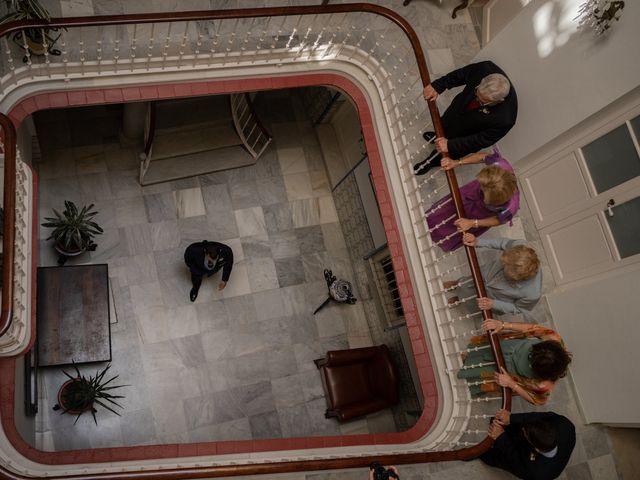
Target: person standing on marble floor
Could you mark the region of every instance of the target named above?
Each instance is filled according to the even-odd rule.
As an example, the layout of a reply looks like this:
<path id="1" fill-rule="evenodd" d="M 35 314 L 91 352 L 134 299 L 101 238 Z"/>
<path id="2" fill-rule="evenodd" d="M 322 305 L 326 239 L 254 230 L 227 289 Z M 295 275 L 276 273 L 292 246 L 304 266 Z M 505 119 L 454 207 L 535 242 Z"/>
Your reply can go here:
<path id="1" fill-rule="evenodd" d="M 575 427 L 571 421 L 565 417 L 552 412 L 542 412 L 511 414 L 508 410 L 499 409 L 489 427 L 488 435 L 495 440 L 493 446 L 480 456 L 481 460 L 488 465 L 505 470 L 522 479 L 531 480 L 545 480 L 558 478 L 567 465 L 576 443 Z"/>
<path id="2" fill-rule="evenodd" d="M 221 280 L 218 284 L 218 290 L 224 289 L 230 277 L 233 264 L 233 250 L 228 246 L 221 243 L 205 240 L 205 241 L 194 243 L 188 246 L 184 254 L 185 262 L 191 272 L 192 288 L 190 292 L 190 299 L 193 303 L 196 300 L 204 275 L 211 276 L 222 269 L 222 276 Z"/>
<path id="3" fill-rule="evenodd" d="M 423 95 L 426 100 L 435 102 L 440 93 L 446 90 L 464 85 L 463 91 L 456 95 L 442 117 L 442 124 L 446 137 L 435 138 L 435 148 L 426 159 L 414 165 L 414 174 L 423 175 L 432 167 L 440 164 L 443 154 L 455 160 L 495 144 L 499 140 L 506 135 L 516 122 L 518 106 L 516 92 L 504 71 L 492 62 L 487 61 L 468 65 L 453 71 L 424 87 Z M 433 142 L 435 135 L 433 130 L 422 133 L 426 141 Z"/>

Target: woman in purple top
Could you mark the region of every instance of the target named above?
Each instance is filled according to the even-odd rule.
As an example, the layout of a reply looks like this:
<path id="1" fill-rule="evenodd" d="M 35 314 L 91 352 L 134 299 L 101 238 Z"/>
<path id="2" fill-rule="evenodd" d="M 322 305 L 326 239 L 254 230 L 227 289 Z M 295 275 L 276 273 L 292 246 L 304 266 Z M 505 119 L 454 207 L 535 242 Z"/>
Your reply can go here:
<path id="1" fill-rule="evenodd" d="M 435 203 L 424 213 L 433 242 L 446 252 L 452 251 L 462 246 L 462 232 L 468 231 L 477 237 L 490 228 L 511 221 L 519 208 L 519 194 L 513 169 L 506 159 L 501 156 L 498 150 L 494 149 L 492 154 L 482 152 L 470 155 L 459 160 L 443 159 L 442 168 L 446 170 L 452 169 L 462 165 L 479 163 L 484 162 L 486 166 L 478 174 L 475 179 L 459 188 L 467 218 L 455 219 L 455 208 L 450 194 Z"/>

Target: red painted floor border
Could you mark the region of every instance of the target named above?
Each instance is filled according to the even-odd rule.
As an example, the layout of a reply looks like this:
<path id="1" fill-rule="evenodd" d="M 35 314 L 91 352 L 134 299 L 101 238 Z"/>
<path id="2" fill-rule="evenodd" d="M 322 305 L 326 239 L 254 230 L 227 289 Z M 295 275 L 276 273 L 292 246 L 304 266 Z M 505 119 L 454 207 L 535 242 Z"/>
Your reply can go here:
<path id="1" fill-rule="evenodd" d="M 142 460 L 207 455 L 360 445 L 410 443 L 425 435 L 435 420 L 438 407 L 438 395 L 435 376 L 428 352 L 428 347 L 420 318 L 396 219 L 370 108 L 364 93 L 353 81 L 336 73 L 321 73 L 261 78 L 151 85 L 118 88 L 73 90 L 62 92 L 41 93 L 24 99 L 13 107 L 9 115 L 16 127 L 30 114 L 43 109 L 174 98 L 240 92 L 305 87 L 322 85 L 337 88 L 350 97 L 357 107 L 368 154 L 373 181 L 391 256 L 424 398 L 424 409 L 416 424 L 406 432 L 359 435 L 214 442 L 88 449 L 57 452 L 40 451 L 27 444 L 17 430 L 14 421 L 15 358 L 0 359 L 0 420 L 7 436 L 15 448 L 28 459 L 45 464 L 70 464 Z M 35 301 L 32 310 L 35 317 Z M 37 212 L 37 203 L 33 210 Z"/>

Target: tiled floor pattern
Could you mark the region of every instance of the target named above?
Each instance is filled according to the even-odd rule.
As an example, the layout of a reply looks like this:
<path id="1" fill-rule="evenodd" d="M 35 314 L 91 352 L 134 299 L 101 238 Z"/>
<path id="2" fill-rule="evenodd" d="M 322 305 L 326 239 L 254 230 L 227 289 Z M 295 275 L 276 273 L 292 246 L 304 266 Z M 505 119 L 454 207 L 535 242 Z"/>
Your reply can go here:
<path id="1" fill-rule="evenodd" d="M 49 407 L 63 378 L 59 369 L 44 370 L 40 428 L 42 448 L 59 450 L 92 447 L 179 442 L 190 442 L 390 431 L 396 428 L 388 412 L 342 426 L 324 418 L 325 403 L 319 375 L 312 361 L 330 350 L 368 343 L 362 306 L 329 306 L 314 316 L 310 313 L 326 298 L 323 268 L 331 268 L 341 279 L 354 277 L 315 136 L 309 124 L 295 122 L 295 117 L 265 118 L 275 134 L 274 146 L 255 166 L 142 188 L 137 185 L 135 149 L 123 149 L 113 143 L 53 149 L 43 145 L 43 160 L 40 165 L 41 217 L 68 199 L 80 204 L 94 203 L 100 213 L 96 220 L 105 228 L 97 250 L 78 258 L 76 262 L 107 263 L 118 322 L 112 325 L 113 371 L 128 385 L 121 418 L 101 411 L 97 430 L 88 416 L 73 426 L 73 418 L 52 413 Z M 189 301 L 190 278 L 182 257 L 187 244 L 205 239 L 221 241 L 234 248 L 235 263 L 228 286 L 221 292 L 216 290 L 217 278 L 205 280 L 195 304 Z M 56 262 L 50 243 L 41 240 L 40 265 L 51 265 Z M 73 126 L 79 136 L 83 127 L 91 130 L 92 115 L 107 115 L 87 109 L 85 121 Z M 38 120 L 39 128 L 44 128 L 57 117 L 53 111 Z M 295 109 L 289 97 L 282 97 L 282 111 L 293 113 Z"/>
<path id="2" fill-rule="evenodd" d="M 478 39 L 468 12 L 460 12 L 456 20 L 450 19 L 450 11 L 459 0 L 446 0 L 442 2 L 414 0 L 410 6 L 404 8 L 399 1 L 383 0 L 372 2 L 386 6 L 405 16 L 416 30 L 425 49 L 431 73 L 434 78 L 456 67 L 464 65 L 475 56 L 479 48 Z M 607 479 L 617 479 L 616 458 L 612 453 L 610 441 L 603 428 L 583 425 L 572 393 L 568 386 L 568 380 L 559 384 L 547 408 L 569 416 L 578 428 L 578 442 L 569 466 L 560 478 L 574 480 Z M 118 13 L 136 13 L 140 11 L 165 11 L 173 9 L 173 2 L 159 2 L 155 0 L 146 0 L 142 2 L 129 2 L 94 0 L 44 0 L 54 14 L 67 16 Z M 441 480 L 459 478 L 493 479 L 513 477 L 495 469 L 489 468 L 477 461 L 400 466 L 401 478 L 416 480 Z M 290 4 L 315 4 L 315 1 L 284 1 L 194 0 L 181 2 L 180 7 L 184 9 L 246 7 L 267 5 L 272 6 Z M 524 233 L 526 238 L 535 243 L 539 240 L 526 205 L 522 204 L 519 216 L 514 223 L 516 228 L 495 230 L 492 234 L 518 237 Z M 351 470 L 343 472 L 279 475 L 271 478 L 298 480 L 346 480 L 366 478 L 366 471 Z M 516 400 L 515 410 L 525 410 L 530 407 Z M 522 225 L 524 232 L 517 229 L 518 224 Z M 546 309 L 545 304 L 541 301 L 542 312 Z M 545 291 L 554 287 L 546 285 Z M 443 96 L 444 106 L 447 99 Z"/>

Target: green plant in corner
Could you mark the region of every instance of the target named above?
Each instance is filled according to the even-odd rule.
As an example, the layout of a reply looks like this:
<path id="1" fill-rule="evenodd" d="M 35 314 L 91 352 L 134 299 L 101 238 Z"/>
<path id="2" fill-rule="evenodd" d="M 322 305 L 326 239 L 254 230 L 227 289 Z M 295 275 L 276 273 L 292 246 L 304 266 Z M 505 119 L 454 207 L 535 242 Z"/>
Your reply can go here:
<path id="1" fill-rule="evenodd" d="M 15 32 L 10 38 L 23 49 L 27 45 L 30 52 L 36 55 L 42 55 L 47 52 L 52 55 L 60 55 L 61 51 L 53 47 L 60 35 L 54 38 L 49 34 L 52 32 L 58 32 L 57 28 L 31 28 Z M 49 22 L 51 18 L 49 13 L 46 8 L 41 5 L 38 0 L 3 0 L 7 8 L 7 13 L 0 18 L 0 24 L 23 20 L 43 20 Z M 29 59 L 27 54 L 23 59 L 26 63 Z"/>
<path id="2" fill-rule="evenodd" d="M 86 411 L 90 411 L 97 426 L 96 410 L 93 404 L 97 404 L 119 416 L 120 414 L 108 404 L 123 408 L 116 400 L 125 397 L 122 395 L 114 395 L 108 392 L 130 385 L 113 385 L 110 383 L 118 378 L 118 374 L 105 381 L 105 376 L 111 366 L 109 363 L 102 371 L 96 371 L 95 376 L 90 376 L 86 377 L 80 373 L 78 367 L 74 364 L 76 376 L 73 376 L 64 370 L 63 373 L 70 379 L 62 385 L 58 394 L 58 403 L 52 408 L 55 410 L 62 410 L 62 413 L 69 413 L 77 415 L 74 425 L 78 420 Z"/>
<path id="3" fill-rule="evenodd" d="M 64 201 L 65 210 L 61 213 L 55 209 L 52 209 L 55 217 L 45 217 L 46 222 L 41 224 L 42 226 L 55 229 L 46 240 L 54 239 L 56 248 L 64 250 L 65 252 L 78 253 L 85 250 L 95 250 L 95 245 L 92 239 L 97 235 L 102 234 L 103 230 L 93 219 L 98 212 L 93 210 L 94 204 L 84 206 L 80 209 L 71 201 Z"/>
<path id="4" fill-rule="evenodd" d="M 50 20 L 50 13 L 36 0 L 5 0 L 4 2 L 7 7 L 8 11 L 4 16 L 0 18 L 0 23 L 6 23 L 19 20 Z"/>

